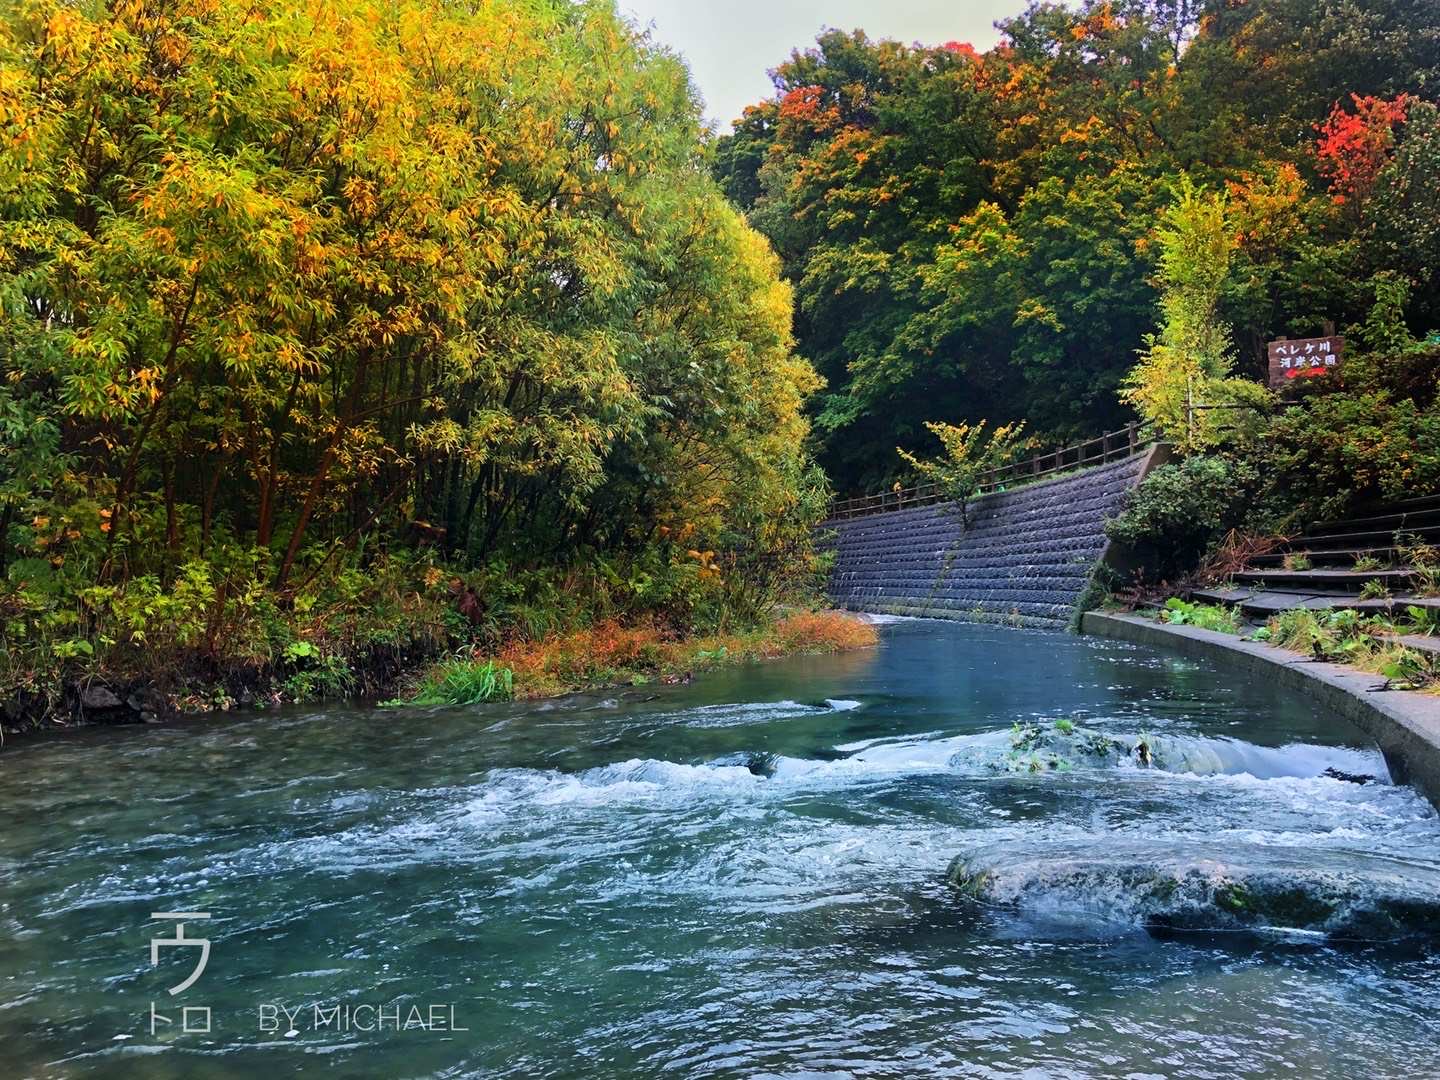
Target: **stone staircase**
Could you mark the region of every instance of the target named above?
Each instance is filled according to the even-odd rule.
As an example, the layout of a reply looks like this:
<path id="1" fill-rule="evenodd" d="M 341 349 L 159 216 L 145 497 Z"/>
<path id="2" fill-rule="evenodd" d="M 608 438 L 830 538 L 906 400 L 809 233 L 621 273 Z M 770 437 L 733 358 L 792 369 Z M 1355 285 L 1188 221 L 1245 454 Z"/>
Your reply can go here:
<path id="1" fill-rule="evenodd" d="M 1440 608 L 1440 599 L 1416 595 L 1424 576 L 1406 563 L 1402 547 L 1419 543 L 1440 549 L 1440 496 L 1430 496 L 1364 508 L 1354 517 L 1318 523 L 1269 554 L 1255 557 L 1228 585 L 1194 590 L 1193 598 L 1207 602 L 1238 606 L 1244 615 L 1259 620 L 1288 609 L 1349 607 L 1359 610 L 1384 611 L 1412 605 Z"/>

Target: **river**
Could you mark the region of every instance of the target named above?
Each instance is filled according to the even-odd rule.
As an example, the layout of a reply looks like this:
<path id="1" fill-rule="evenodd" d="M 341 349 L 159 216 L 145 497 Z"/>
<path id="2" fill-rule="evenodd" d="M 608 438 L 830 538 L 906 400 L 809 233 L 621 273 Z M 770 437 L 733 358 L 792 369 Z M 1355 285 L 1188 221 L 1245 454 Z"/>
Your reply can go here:
<path id="1" fill-rule="evenodd" d="M 732 669 L 677 687 L 642 687 L 537 704 L 427 710 L 333 707 L 35 738 L 0 753 L 0 1073 L 7 1077 L 818 1077 L 1023 1076 L 1036 1077 L 1440 1077 L 1440 819 L 1412 790 L 1388 783 L 1383 762 L 1360 735 L 1263 683 L 1142 648 L 1057 634 L 908 620 L 885 626 L 879 649 Z M 182 934 L 211 942 L 204 970 L 186 991 L 167 993 L 195 968 L 200 946 L 162 946 L 152 968 L 150 940 L 182 933 L 155 912 L 192 912 Z M 946 881 L 958 855 L 965 890 Z"/>

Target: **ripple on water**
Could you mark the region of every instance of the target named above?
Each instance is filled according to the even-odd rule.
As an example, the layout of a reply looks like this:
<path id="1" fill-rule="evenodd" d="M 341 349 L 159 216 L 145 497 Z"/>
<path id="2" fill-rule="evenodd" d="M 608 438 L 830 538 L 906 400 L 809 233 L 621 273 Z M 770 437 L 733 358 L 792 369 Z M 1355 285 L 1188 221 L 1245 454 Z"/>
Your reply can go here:
<path id="1" fill-rule="evenodd" d="M 625 697 L 414 714 L 360 712 L 207 727 L 198 741 L 140 733 L 114 745 L 114 769 L 79 774 L 69 751 L 13 757 L 42 779 L 5 804 L 16 827 L 0 839 L 0 870 L 15 886 L 0 905 L 0 969 L 14 974 L 0 1020 L 18 1075 L 130 1077 L 141 1059 L 112 1038 L 136 1028 L 156 979 L 147 964 L 148 912 L 182 904 L 215 908 L 216 955 L 206 1002 L 243 1021 L 261 998 L 418 995 L 462 1002 L 471 1033 L 451 1040 L 262 1039 L 233 1025 L 202 1049 L 168 1043 L 172 1075 L 200 1080 L 294 1072 L 317 1053 L 340 1075 L 489 1076 L 596 1075 L 811 1076 L 1427 1075 L 1440 1034 L 1440 952 L 1329 946 L 1330 937 L 1390 938 L 1425 921 L 1440 890 L 1440 818 L 1411 790 L 1391 784 L 1379 756 L 1268 689 L 1149 652 L 1069 638 L 905 622 L 888 629 L 885 647 L 824 677 L 825 659 L 724 673 L 642 703 Z M 959 855 L 973 899 L 946 883 L 945 868 Z M 1324 773 L 1374 776 L 1352 784 Z"/>

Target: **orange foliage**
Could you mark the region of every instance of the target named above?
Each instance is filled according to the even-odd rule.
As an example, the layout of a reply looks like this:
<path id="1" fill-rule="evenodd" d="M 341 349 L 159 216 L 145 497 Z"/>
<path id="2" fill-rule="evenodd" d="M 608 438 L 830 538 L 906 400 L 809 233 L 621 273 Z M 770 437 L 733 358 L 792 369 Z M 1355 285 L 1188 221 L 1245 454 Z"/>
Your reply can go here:
<path id="1" fill-rule="evenodd" d="M 544 696 L 594 686 L 637 681 L 636 676 L 676 681 L 693 670 L 722 660 L 737 661 L 772 659 L 798 653 L 828 653 L 873 646 L 879 638 L 873 626 L 845 612 L 828 611 L 794 613 L 763 629 L 749 633 L 683 638 L 670 629 L 649 621 L 626 625 L 616 620 L 606 620 L 585 628 L 507 645 L 493 659 L 513 672 L 517 694 L 522 697 Z"/>
<path id="2" fill-rule="evenodd" d="M 801 86 L 788 91 L 780 100 L 780 115 L 782 119 L 793 120 L 812 120 L 819 112 L 824 88 L 817 86 Z"/>
<path id="3" fill-rule="evenodd" d="M 1318 125 L 1319 137 L 1317 148 L 1321 171 L 1330 178 L 1334 201 L 1339 204 L 1364 198 L 1371 192 L 1395 145 L 1395 127 L 1405 122 L 1410 100 L 1404 93 L 1389 101 L 1377 97 L 1352 94 L 1353 114 L 1337 103 L 1325 123 Z"/>
<path id="4" fill-rule="evenodd" d="M 819 612 L 801 612 L 783 619 L 774 627 L 774 635 L 783 652 L 831 652 L 869 647 L 878 643 L 878 634 L 873 625 L 846 613 L 831 610 Z"/>

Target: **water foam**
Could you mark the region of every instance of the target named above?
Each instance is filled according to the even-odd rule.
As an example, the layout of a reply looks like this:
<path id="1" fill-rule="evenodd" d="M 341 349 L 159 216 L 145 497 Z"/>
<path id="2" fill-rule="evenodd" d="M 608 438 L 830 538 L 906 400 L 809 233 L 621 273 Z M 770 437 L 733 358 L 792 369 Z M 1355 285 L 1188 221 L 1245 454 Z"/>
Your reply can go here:
<path id="1" fill-rule="evenodd" d="M 826 699 L 815 702 L 803 702 L 787 699 L 775 702 L 726 703 L 702 706 L 655 715 L 654 720 L 679 723 L 689 727 L 718 728 L 775 722 L 779 720 L 816 715 L 830 712 L 848 712 L 862 707 L 862 702 L 848 699 Z"/>
<path id="2" fill-rule="evenodd" d="M 969 901 L 1035 921 L 1106 931 L 1114 929 L 1299 932 L 1353 940 L 1440 938 L 1440 867 L 1385 854 L 1327 851 L 1323 860 L 1309 849 L 1229 843 L 1218 845 L 1097 835 L 982 846 L 956 857 L 947 876 Z"/>

